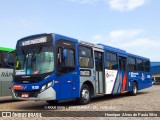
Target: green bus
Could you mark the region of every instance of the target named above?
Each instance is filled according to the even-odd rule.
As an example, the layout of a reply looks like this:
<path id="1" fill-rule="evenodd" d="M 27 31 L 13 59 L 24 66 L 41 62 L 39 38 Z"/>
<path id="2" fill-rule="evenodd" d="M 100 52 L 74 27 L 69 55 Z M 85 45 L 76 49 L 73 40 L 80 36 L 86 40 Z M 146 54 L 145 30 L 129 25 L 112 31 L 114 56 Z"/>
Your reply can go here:
<path id="1" fill-rule="evenodd" d="M 15 49 L 3 47 L 0 47 L 0 96 L 10 96 L 11 94 L 11 90 L 12 78 L 13 70 L 8 64 L 8 63 L 13 65 L 14 63 L 14 58 L 15 60 L 14 55 L 15 54 L 10 54 L 13 55 L 10 60 L 7 60 L 7 56 L 8 52 L 11 52 Z"/>

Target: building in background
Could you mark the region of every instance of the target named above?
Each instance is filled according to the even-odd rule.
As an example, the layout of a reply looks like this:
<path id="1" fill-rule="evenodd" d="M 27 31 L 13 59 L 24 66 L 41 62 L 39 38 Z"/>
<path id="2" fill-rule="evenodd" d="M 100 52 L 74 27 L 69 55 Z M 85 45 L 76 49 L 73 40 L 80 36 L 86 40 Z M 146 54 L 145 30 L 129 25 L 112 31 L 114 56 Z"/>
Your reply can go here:
<path id="1" fill-rule="evenodd" d="M 155 82 L 155 84 L 160 84 L 160 62 L 151 62 L 151 69 L 152 77 Z"/>

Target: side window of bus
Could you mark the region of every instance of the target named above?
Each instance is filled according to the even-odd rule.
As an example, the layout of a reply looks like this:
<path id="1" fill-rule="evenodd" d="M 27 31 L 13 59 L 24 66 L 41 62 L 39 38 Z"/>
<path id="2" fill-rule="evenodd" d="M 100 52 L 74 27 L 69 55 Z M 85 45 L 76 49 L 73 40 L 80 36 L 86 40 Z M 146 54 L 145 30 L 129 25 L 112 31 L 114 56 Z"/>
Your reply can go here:
<path id="1" fill-rule="evenodd" d="M 107 69 L 112 70 L 117 70 L 118 68 L 118 62 L 117 55 L 115 53 L 109 52 L 107 50 L 106 54 L 106 58 L 107 62 L 106 60 L 107 64 Z"/>
<path id="2" fill-rule="evenodd" d="M 142 61 L 141 59 L 136 59 L 138 71 L 144 71 L 143 59 Z"/>
<path id="3" fill-rule="evenodd" d="M 7 65 L 7 62 L 8 62 L 9 65 L 14 66 L 14 59 L 15 57 L 14 52 L 11 52 L 10 55 L 10 59 L 7 61 L 7 56 L 8 52 L 3 52 L 3 60 L 2 58 L 3 62 L 3 67 L 5 68 L 9 68 L 11 67 Z"/>
<path id="4" fill-rule="evenodd" d="M 67 51 L 67 57 L 64 62 L 66 67 L 73 68 L 75 67 L 75 54 L 74 50 L 70 49 L 66 49 Z"/>
<path id="5" fill-rule="evenodd" d="M 144 66 L 145 72 L 150 72 L 150 61 L 148 60 L 144 60 Z"/>
<path id="6" fill-rule="evenodd" d="M 124 57 L 119 56 L 118 59 L 119 57 L 119 69 L 122 70 L 126 71 L 126 58 Z"/>
<path id="7" fill-rule="evenodd" d="M 130 71 L 136 71 L 137 69 L 136 63 L 136 59 L 132 57 L 128 57 L 128 66 Z"/>
<path id="8" fill-rule="evenodd" d="M 63 52 L 61 51 L 63 51 L 62 47 L 59 47 L 58 50 L 58 56 L 57 61 L 58 67 L 57 68 L 61 75 L 62 74 L 67 73 L 73 71 L 75 68 L 75 51 L 71 49 L 66 49 L 67 54 L 67 58 L 63 58 Z"/>
<path id="9" fill-rule="evenodd" d="M 91 48 L 84 46 L 79 46 L 79 63 L 80 67 L 87 68 L 93 68 L 94 65 L 93 60 L 93 55 L 92 48 Z"/>
<path id="10" fill-rule="evenodd" d="M 56 59 L 57 63 L 57 75 L 59 76 L 64 74 L 67 73 L 74 71 L 76 66 L 75 57 L 75 52 L 74 43 L 71 43 L 71 42 L 67 44 L 72 44 L 71 46 L 67 46 L 63 45 L 63 42 L 67 43 L 68 41 L 63 40 L 59 40 L 57 44 L 60 46 L 57 46 L 57 61 Z"/>
<path id="11" fill-rule="evenodd" d="M 103 54 L 100 52 L 95 51 L 94 54 L 95 52 L 95 61 L 96 71 L 103 71 Z"/>
<path id="12" fill-rule="evenodd" d="M 3 67 L 5 68 L 9 68 L 9 65 L 8 67 L 6 63 L 7 61 L 7 52 L 3 52 L 3 60 L 2 58 L 3 62 Z"/>

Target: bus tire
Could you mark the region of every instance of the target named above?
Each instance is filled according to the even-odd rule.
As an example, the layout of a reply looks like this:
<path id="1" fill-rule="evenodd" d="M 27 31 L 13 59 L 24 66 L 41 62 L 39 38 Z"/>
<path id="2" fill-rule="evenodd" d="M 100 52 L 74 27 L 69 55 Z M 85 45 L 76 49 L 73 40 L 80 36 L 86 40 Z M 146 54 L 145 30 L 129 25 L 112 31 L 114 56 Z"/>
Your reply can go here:
<path id="1" fill-rule="evenodd" d="M 90 102 L 91 98 L 91 91 L 87 84 L 86 84 L 82 85 L 82 87 L 80 93 L 80 98 L 78 98 L 78 103 L 82 105 L 88 104 Z"/>
<path id="2" fill-rule="evenodd" d="M 53 100 L 49 100 L 45 102 L 49 103 L 47 104 L 54 105 L 58 103 L 58 101 Z"/>
<path id="3" fill-rule="evenodd" d="M 129 93 L 133 96 L 136 96 L 138 91 L 137 83 L 135 82 L 133 82 L 132 89 L 133 90 Z"/>

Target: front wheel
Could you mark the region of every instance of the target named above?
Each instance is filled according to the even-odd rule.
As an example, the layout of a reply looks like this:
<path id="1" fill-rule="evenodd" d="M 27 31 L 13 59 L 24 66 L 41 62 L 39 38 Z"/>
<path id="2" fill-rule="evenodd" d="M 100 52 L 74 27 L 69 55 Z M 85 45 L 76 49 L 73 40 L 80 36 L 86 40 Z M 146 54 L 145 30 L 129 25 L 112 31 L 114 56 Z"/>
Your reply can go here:
<path id="1" fill-rule="evenodd" d="M 90 102 L 91 98 L 91 92 L 89 87 L 87 87 L 89 86 L 85 84 L 83 85 L 82 86 L 80 93 L 80 98 L 78 98 L 78 103 L 82 105 L 87 104 Z"/>
<path id="2" fill-rule="evenodd" d="M 132 87 L 132 91 L 129 93 L 134 96 L 137 95 L 138 89 L 137 85 L 134 81 Z"/>

